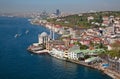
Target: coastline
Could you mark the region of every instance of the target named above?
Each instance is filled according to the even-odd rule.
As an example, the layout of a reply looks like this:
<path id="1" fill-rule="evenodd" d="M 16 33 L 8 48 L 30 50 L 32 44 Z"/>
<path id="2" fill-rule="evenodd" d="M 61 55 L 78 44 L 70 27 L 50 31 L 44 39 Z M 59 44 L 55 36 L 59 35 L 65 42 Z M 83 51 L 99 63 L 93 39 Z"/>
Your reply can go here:
<path id="1" fill-rule="evenodd" d="M 92 68 L 90 69 L 95 69 L 101 72 L 102 73 L 106 74 L 107 75 L 113 79 L 120 79 L 120 75 L 113 71 L 107 68 L 108 69 L 104 69 L 100 67 L 100 62 L 99 65 L 89 65 L 86 63 L 81 61 L 66 59 L 68 60 L 61 59 L 57 57 L 53 56 L 48 53 L 49 55 L 59 60 L 60 60 L 73 63 L 87 67 Z"/>
<path id="2" fill-rule="evenodd" d="M 102 73 L 106 74 L 107 75 L 113 79 L 120 79 L 120 75 L 117 73 L 107 68 L 107 69 L 100 67 L 100 63 L 96 65 L 95 64 L 93 65 L 89 65 L 86 63 L 82 61 L 73 60 L 67 59 L 68 60 L 61 59 L 57 57 L 51 55 L 47 52 L 48 53 L 44 52 L 41 53 L 37 52 L 31 51 L 29 52 L 34 54 L 41 55 L 50 55 L 52 57 L 56 58 L 56 59 L 64 61 L 73 63 L 81 65 L 87 67 L 98 70 L 99 71 Z M 43 51 L 44 51 L 44 50 L 43 49 Z"/>
<path id="3" fill-rule="evenodd" d="M 101 68 L 100 65 L 100 63 L 98 63 L 99 65 L 94 65 L 96 64 L 90 65 L 87 64 L 87 63 L 75 60 L 71 60 L 69 59 L 65 60 L 58 57 L 57 57 L 50 55 L 48 52 L 48 56 L 49 54 L 50 56 L 55 58 L 61 60 L 69 62 L 78 64 L 84 66 L 94 69 L 101 71 L 100 72 L 105 74 L 109 76 L 114 79 L 120 79 L 120 75 L 114 71 L 109 69 L 110 68 Z M 50 30 L 54 31 L 54 30 L 47 27 L 46 26 L 45 24 L 39 24 L 42 25 L 44 27 L 45 27 Z M 36 54 L 36 52 L 31 52 L 34 53 Z M 33 22 L 32 24 L 34 24 Z M 37 54 L 39 54 L 38 52 Z"/>
<path id="4" fill-rule="evenodd" d="M 105 74 L 109 76 L 114 79 L 120 79 L 120 75 L 117 73 L 109 69 L 104 69 L 99 66 L 101 65 L 94 66 L 96 65 L 89 65 L 83 62 L 71 60 L 67 60 L 67 62 L 75 63 L 80 65 L 88 67 L 94 69 L 101 71 L 100 72 Z"/>

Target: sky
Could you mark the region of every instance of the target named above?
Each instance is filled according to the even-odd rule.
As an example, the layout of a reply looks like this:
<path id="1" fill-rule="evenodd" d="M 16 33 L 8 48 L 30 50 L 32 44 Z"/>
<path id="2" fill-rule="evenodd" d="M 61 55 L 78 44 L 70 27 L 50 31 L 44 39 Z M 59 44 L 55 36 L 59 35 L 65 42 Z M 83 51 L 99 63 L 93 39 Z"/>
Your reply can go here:
<path id="1" fill-rule="evenodd" d="M 55 12 L 56 9 L 60 9 L 60 11 L 65 12 L 87 12 L 91 10 L 96 11 L 100 11 L 113 10 L 111 11 L 115 10 L 119 10 L 120 12 L 120 0 L 0 0 L 0 12 L 6 12 L 10 13 L 15 12 L 40 12 L 46 10 L 44 11 L 51 12 Z"/>

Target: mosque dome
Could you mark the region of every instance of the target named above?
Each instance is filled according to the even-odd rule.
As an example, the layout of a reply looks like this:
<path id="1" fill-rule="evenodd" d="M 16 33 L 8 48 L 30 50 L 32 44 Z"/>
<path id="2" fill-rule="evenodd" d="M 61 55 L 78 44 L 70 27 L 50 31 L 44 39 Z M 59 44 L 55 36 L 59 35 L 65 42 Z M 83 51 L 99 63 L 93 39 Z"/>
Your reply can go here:
<path id="1" fill-rule="evenodd" d="M 42 37 L 48 36 L 49 35 L 45 32 L 43 32 L 39 35 Z"/>

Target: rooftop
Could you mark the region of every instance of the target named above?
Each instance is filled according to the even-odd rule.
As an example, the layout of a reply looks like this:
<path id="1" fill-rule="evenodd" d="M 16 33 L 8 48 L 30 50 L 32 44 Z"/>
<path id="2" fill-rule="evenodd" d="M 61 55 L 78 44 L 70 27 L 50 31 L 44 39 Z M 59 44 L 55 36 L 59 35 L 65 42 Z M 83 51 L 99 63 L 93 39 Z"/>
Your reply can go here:
<path id="1" fill-rule="evenodd" d="M 49 35 L 45 32 L 43 32 L 39 35 L 42 37 L 48 36 Z"/>

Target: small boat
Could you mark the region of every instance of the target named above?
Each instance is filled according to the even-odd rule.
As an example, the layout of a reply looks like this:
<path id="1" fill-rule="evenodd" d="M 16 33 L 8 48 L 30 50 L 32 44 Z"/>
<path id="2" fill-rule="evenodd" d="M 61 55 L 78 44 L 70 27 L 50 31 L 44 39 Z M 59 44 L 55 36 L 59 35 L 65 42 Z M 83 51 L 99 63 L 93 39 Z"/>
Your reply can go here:
<path id="1" fill-rule="evenodd" d="M 28 19 L 28 21 L 31 21 L 31 19 Z"/>
<path id="2" fill-rule="evenodd" d="M 28 34 L 29 32 L 29 30 L 25 30 L 27 31 L 24 33 Z"/>
<path id="3" fill-rule="evenodd" d="M 22 35 L 23 34 L 15 34 L 14 37 L 16 38 Z"/>
<path id="4" fill-rule="evenodd" d="M 15 37 L 16 39 L 19 35 L 20 34 L 15 34 L 14 38 Z"/>
<path id="5" fill-rule="evenodd" d="M 15 16 L 9 15 L 11 16 L 7 16 L 11 18 Z"/>
<path id="6" fill-rule="evenodd" d="M 30 55 L 33 56 L 33 54 Z"/>

